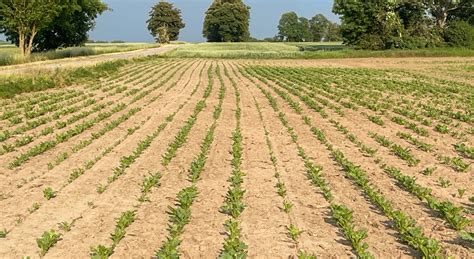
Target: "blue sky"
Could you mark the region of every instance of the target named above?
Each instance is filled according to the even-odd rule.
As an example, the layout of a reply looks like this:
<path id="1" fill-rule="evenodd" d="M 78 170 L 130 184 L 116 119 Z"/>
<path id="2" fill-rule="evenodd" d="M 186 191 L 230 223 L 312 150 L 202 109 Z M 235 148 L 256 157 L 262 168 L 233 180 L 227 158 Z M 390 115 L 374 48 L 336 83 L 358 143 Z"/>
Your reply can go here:
<path id="1" fill-rule="evenodd" d="M 158 2 L 158 0 L 104 0 L 114 11 L 108 11 L 98 18 L 96 28 L 89 34 L 93 40 L 122 40 L 136 42 L 147 42 L 153 40 L 146 28 L 146 21 L 148 18 L 148 13 L 152 5 Z M 331 12 L 332 8 L 333 0 L 244 0 L 251 8 L 251 19 L 250 24 L 252 36 L 258 38 L 273 37 L 277 32 L 277 25 L 281 14 L 290 11 L 295 11 L 300 16 L 311 17 L 318 13 L 322 13 L 331 20 L 338 21 L 338 17 Z M 181 9 L 186 26 L 181 32 L 180 36 L 180 40 L 196 42 L 204 41 L 201 34 L 204 14 L 212 0 L 169 0 L 177 7 Z"/>

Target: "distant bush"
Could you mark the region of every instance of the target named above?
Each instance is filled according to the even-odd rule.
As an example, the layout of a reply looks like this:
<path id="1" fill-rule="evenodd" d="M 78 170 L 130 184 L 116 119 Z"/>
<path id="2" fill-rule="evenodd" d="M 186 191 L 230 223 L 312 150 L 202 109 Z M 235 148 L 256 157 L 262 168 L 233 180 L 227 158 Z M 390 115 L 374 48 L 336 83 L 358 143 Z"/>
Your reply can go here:
<path id="1" fill-rule="evenodd" d="M 125 43 L 125 41 L 119 40 L 114 40 L 109 43 L 112 43 L 116 44 L 121 43 Z"/>
<path id="2" fill-rule="evenodd" d="M 452 21 L 449 25 L 444 34 L 444 38 L 448 45 L 455 47 L 459 47 L 474 48 L 474 26 L 465 21 Z"/>

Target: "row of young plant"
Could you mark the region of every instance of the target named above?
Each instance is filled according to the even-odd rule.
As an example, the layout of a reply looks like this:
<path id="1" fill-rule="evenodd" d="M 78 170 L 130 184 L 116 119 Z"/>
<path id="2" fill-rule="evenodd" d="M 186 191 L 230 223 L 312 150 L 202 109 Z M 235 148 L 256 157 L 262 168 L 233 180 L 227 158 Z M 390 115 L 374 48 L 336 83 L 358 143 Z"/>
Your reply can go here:
<path id="1" fill-rule="evenodd" d="M 111 152 L 114 148 L 124 141 L 127 137 L 131 135 L 142 126 L 138 126 L 137 127 L 129 129 L 127 133 L 123 138 L 118 140 L 113 144 L 107 148 L 98 156 L 84 163 L 84 166 L 80 167 L 74 169 L 70 175 L 67 183 L 63 185 L 59 191 L 72 182 L 80 176 L 90 169 L 101 159 L 106 155 Z M 92 133 L 92 138 L 88 141 L 82 141 L 77 145 L 73 147 L 73 151 L 76 152 L 87 145 L 93 140 L 99 137 L 118 125 L 118 124 L 133 115 L 140 110 L 140 108 L 136 108 L 131 110 L 115 121 L 106 125 L 102 130 L 97 133 Z M 60 161 L 69 157 L 69 153 L 61 153 L 56 159 Z M 185 103 L 187 103 L 191 97 L 195 94 L 199 85 L 198 83 L 188 99 Z M 148 118 L 140 123 L 142 125 L 152 117 L 148 117 Z M 49 188 L 51 194 L 55 194 L 58 192 L 53 191 L 52 188 Z M 40 207 L 34 205 L 32 207 L 37 209 Z M 55 195 L 51 195 L 50 198 L 56 197 Z M 149 105 L 147 103 L 144 107 Z M 178 111 L 183 107 L 181 106 Z"/>
<path id="2" fill-rule="evenodd" d="M 372 94 L 365 92 L 364 93 L 361 87 L 354 88 L 348 86 L 352 85 L 347 83 L 348 80 L 345 76 L 343 81 L 337 80 L 333 78 L 321 79 L 321 77 L 315 78 L 308 74 L 303 77 L 301 76 L 303 72 L 298 69 L 272 69 L 280 72 L 278 74 L 286 73 L 292 76 L 290 80 L 313 86 L 313 89 L 321 89 L 337 96 L 338 97 L 330 96 L 334 100 L 343 103 L 348 108 L 355 108 L 352 104 L 348 107 L 347 103 L 344 103 L 340 100 L 345 96 L 350 96 L 351 102 L 367 108 L 375 112 L 379 112 L 383 115 L 388 116 L 387 110 L 391 109 L 392 110 L 397 109 L 394 112 L 400 115 L 405 116 L 409 111 L 389 99 L 385 96 L 380 98 L 379 93 L 375 92 L 374 99 L 366 100 L 363 99 Z M 421 134 L 427 134 L 426 130 L 409 121 L 402 119 L 406 127 L 412 129 Z M 430 121 L 426 119 L 421 119 L 418 117 L 414 117 L 420 122 L 425 125 L 431 125 Z M 328 81 L 337 84 L 339 88 L 328 87 L 324 87 L 325 84 L 329 84 Z M 365 80 L 362 88 L 367 88 L 367 80 Z M 384 92 L 386 90 L 381 88 L 380 92 Z M 318 70 L 318 77 L 322 70 Z M 369 87 L 375 87 L 371 83 Z M 398 91 L 396 96 L 400 96 Z M 271 73 L 276 73 L 275 71 L 271 71 Z M 351 77 L 349 81 L 354 80 Z M 379 101 L 383 99 L 383 103 Z"/>
<path id="3" fill-rule="evenodd" d="M 36 128 L 49 122 L 53 120 L 53 117 L 49 116 L 42 116 L 38 118 L 33 120 L 34 119 L 29 119 L 25 121 L 24 125 L 19 126 L 15 128 L 16 129 L 12 131 L 8 129 L 4 129 L 0 134 L 0 142 L 3 142 L 9 139 L 14 136 L 22 134 L 28 131 Z M 76 102 L 76 99 L 72 101 Z M 14 117 L 15 119 L 20 117 Z M 22 120 L 21 118 L 18 120 Z"/>
<path id="4" fill-rule="evenodd" d="M 167 82 L 171 80 L 177 73 L 181 71 L 185 71 L 191 67 L 194 63 L 194 62 L 190 63 L 177 63 L 172 66 L 167 70 L 165 71 L 168 72 L 172 70 L 170 69 L 175 69 L 167 77 L 163 79 L 158 83 L 155 83 L 161 78 L 159 77 L 152 79 L 144 84 L 142 88 L 138 89 L 140 90 L 135 93 L 130 95 L 135 95 L 131 102 L 132 103 L 133 103 L 137 102 L 163 86 L 165 82 Z M 165 92 L 167 92 L 175 86 L 179 80 L 179 78 L 178 78 L 168 86 L 165 90 Z M 148 87 L 153 85 L 152 89 L 147 89 Z M 152 101 L 157 100 L 153 98 L 149 101 Z M 140 94 L 135 94 L 138 93 Z"/>
<path id="5" fill-rule="evenodd" d="M 424 235 L 422 229 L 416 225 L 416 221 L 403 212 L 394 209 L 392 204 L 382 195 L 381 191 L 371 184 L 365 171 L 348 160 L 340 150 L 335 149 L 326 137 L 323 131 L 315 127 L 310 118 L 302 114 L 302 119 L 304 122 L 310 129 L 316 139 L 327 147 L 328 151 L 331 153 L 334 160 L 346 173 L 349 179 L 350 179 L 361 189 L 371 202 L 375 205 L 389 218 L 395 222 L 394 227 L 398 230 L 401 235 L 402 240 L 415 249 L 420 252 L 421 255 L 427 258 L 435 258 L 440 257 L 441 247 L 438 241 L 429 238 Z M 291 97 L 287 97 L 286 99 L 291 99 Z M 295 113 L 299 113 L 296 109 Z M 293 105 L 289 104 L 290 108 Z"/>
<path id="6" fill-rule="evenodd" d="M 316 259 L 316 256 L 299 249 L 299 243 L 297 238 L 300 231 L 298 227 L 296 226 L 295 221 L 292 216 L 293 203 L 289 199 L 287 193 L 286 186 L 284 182 L 278 169 L 278 161 L 273 150 L 273 146 L 269 137 L 270 133 L 269 133 L 267 128 L 263 121 L 263 117 L 262 112 L 260 106 L 254 96 L 253 98 L 256 108 L 259 115 L 259 118 L 263 126 L 267 148 L 269 152 L 269 156 L 272 163 L 275 174 L 274 175 L 277 181 L 275 187 L 278 195 L 283 199 L 281 207 L 283 211 L 287 216 L 290 223 L 287 227 L 288 232 L 288 236 L 292 239 L 298 252 L 298 259 Z"/>
<path id="7" fill-rule="evenodd" d="M 310 105 L 312 109 L 320 113 L 321 113 L 322 108 L 312 100 L 309 100 L 309 97 L 303 92 L 297 92 L 302 88 L 297 88 L 292 85 L 289 88 L 289 83 L 286 84 L 276 79 L 269 77 L 275 75 L 270 73 L 266 71 L 272 70 L 272 68 L 267 68 L 257 67 L 252 69 L 260 75 L 264 75 L 264 79 L 260 80 L 266 80 L 266 78 L 271 78 L 271 80 L 278 85 L 284 88 L 291 93 L 299 97 Z M 449 165 L 454 169 L 458 171 L 462 169 L 469 165 L 465 163 L 459 158 L 453 157 L 454 158 L 445 157 L 443 158 L 437 158 L 442 162 Z M 402 149 L 397 149 L 397 153 L 404 155 L 406 150 Z M 424 145 L 425 148 L 427 144 L 422 144 L 421 140 L 416 142 L 417 146 Z M 328 116 L 324 113 L 320 114 L 324 117 Z M 416 160 L 413 161 L 416 165 Z M 351 142 L 352 141 L 350 137 Z M 337 124 L 336 127 L 337 129 Z"/>
<path id="8" fill-rule="evenodd" d="M 213 143 L 215 130 L 222 111 L 222 106 L 226 90 L 225 85 L 221 82 L 218 95 L 219 99 L 219 103 L 214 107 L 213 118 L 213 123 L 209 128 L 200 147 L 200 151 L 190 164 L 188 171 L 188 180 L 191 186 L 185 187 L 178 192 L 175 200 L 176 202 L 174 207 L 169 207 L 167 213 L 169 216 L 168 235 L 166 239 L 159 249 L 155 253 L 156 258 L 179 258 L 180 256 L 179 247 L 181 243 L 180 237 L 184 230 L 184 227 L 191 221 L 191 207 L 198 194 L 197 183 L 200 179 L 201 174 L 204 169 L 212 143 Z M 212 90 L 213 79 L 210 75 L 208 89 Z M 219 65 L 216 66 L 216 73 L 220 79 Z M 208 91 L 206 91 L 205 96 L 209 96 Z M 203 101 L 207 99 L 207 97 L 203 97 Z M 164 160 L 162 163 L 165 166 Z"/>
<path id="9" fill-rule="evenodd" d="M 123 212 L 117 220 L 116 226 L 110 237 L 112 243 L 110 246 L 104 245 L 100 245 L 92 247 L 90 252 L 91 258 L 107 258 L 112 255 L 117 245 L 125 236 L 126 230 L 134 221 L 136 217 L 136 210 Z M 128 168 L 150 145 L 152 140 L 151 137 L 156 138 L 159 133 L 165 128 L 167 124 L 171 122 L 176 114 L 182 109 L 191 98 L 191 95 L 174 113 L 167 117 L 165 122 L 161 124 L 153 134 L 148 136 L 142 141 L 138 145 L 131 156 L 121 158 L 121 165 L 114 169 L 114 176 L 108 180 L 118 177 L 117 170 L 121 170 L 124 168 Z M 145 175 L 141 188 L 141 194 L 137 201 L 141 203 L 149 201 L 147 194 L 151 191 L 153 187 L 158 187 L 160 184 L 161 174 L 159 172 L 146 176 Z M 60 235 L 58 235 L 52 230 L 48 232 L 45 232 L 42 239 L 48 235 L 54 238 L 50 240 L 42 241 L 47 244 L 42 249 L 42 255 L 46 254 L 50 247 L 54 246 L 60 239 Z M 69 183 L 75 180 L 87 170 L 91 168 L 100 158 L 94 159 L 85 164 L 85 170 L 83 170 L 73 171 L 69 179 Z M 115 147 L 125 140 L 123 139 L 116 142 L 102 153 L 99 157 L 103 157 Z M 125 138 L 138 130 L 138 126 L 130 130 L 129 130 Z M 106 190 L 104 188 L 101 192 L 99 187 L 97 192 L 101 193 Z M 145 122 L 151 118 L 149 117 Z"/>
<path id="10" fill-rule="evenodd" d="M 106 258 L 113 253 L 115 247 L 125 234 L 125 230 L 133 221 L 131 211 L 127 211 L 118 219 L 116 228 L 111 235 L 111 238 L 113 242 L 111 246 L 100 245 L 96 247 L 91 247 L 91 254 L 92 258 Z M 74 169 L 69 178 L 67 184 L 63 185 L 62 189 L 86 172 L 85 171 L 91 168 L 103 157 L 110 152 L 127 138 L 140 128 L 139 126 L 128 130 L 127 135 L 110 146 L 99 155 L 92 160 L 85 163 L 83 168 L 78 168 Z M 156 173 L 144 178 L 141 190 L 141 194 L 138 200 L 141 203 L 149 200 L 147 196 L 151 189 L 158 186 L 161 175 L 160 173 Z M 172 118 L 180 111 L 191 98 L 193 94 L 197 91 L 199 84 L 198 84 L 190 97 L 180 106 L 176 112 L 166 118 L 167 123 L 171 122 Z M 51 187 L 44 190 L 45 196 L 48 200 L 56 197 L 57 192 L 53 191 Z M 44 253 L 60 239 L 51 241 L 45 240 L 41 241 L 48 244 L 43 246 L 47 249 L 42 249 Z M 141 142 L 133 154 L 141 153 L 140 147 L 145 143 L 146 139 L 142 142 Z M 45 233 L 42 238 L 43 240 L 46 234 L 55 234 L 54 230 Z M 35 203 L 33 206 L 35 210 L 39 209 L 39 204 Z M 120 223 L 124 220 L 124 217 L 132 220 L 127 220 L 127 224 Z M 152 117 L 149 117 L 140 124 L 142 125 Z M 57 236 L 58 239 L 61 236 Z M 160 129 L 163 128 L 161 125 Z"/>
<path id="11" fill-rule="evenodd" d="M 93 113 L 104 108 L 104 105 L 106 105 L 111 106 L 110 101 L 108 104 L 97 104 L 93 109 L 74 116 L 65 121 L 58 121 L 56 124 L 56 128 L 60 129 L 65 127 L 67 124 L 71 124 L 83 118 L 84 118 Z M 56 120 L 60 118 L 60 115 L 74 113 L 80 110 L 89 106 L 90 102 L 85 103 L 85 104 L 75 108 L 68 107 L 64 109 L 61 111 L 57 112 L 50 118 L 46 120 L 42 120 L 43 124 L 53 120 L 54 119 Z M 25 129 L 26 130 L 28 130 L 32 127 L 29 127 Z M 25 131 L 24 130 L 22 131 L 16 133 L 22 133 Z M 119 99 L 120 100 L 124 99 L 123 98 L 123 97 Z M 100 98 L 102 100 L 103 98 L 104 97 Z M 68 111 L 66 112 L 62 112 L 64 111 Z M 42 134 L 40 135 L 44 135 L 46 134 Z"/>
<path id="12" fill-rule="evenodd" d="M 29 107 L 33 107 L 37 104 L 49 101 L 50 99 L 65 95 L 65 94 L 70 93 L 70 90 L 65 89 L 63 90 L 59 90 L 51 93 L 47 92 L 36 92 L 24 95 L 17 96 L 12 99 L 8 99 L 3 101 L 10 101 L 9 103 L 1 106 L 1 110 L 2 115 L 0 115 L 0 119 L 4 120 L 5 119 L 9 119 L 3 116 L 11 117 L 15 114 L 5 113 L 3 112 L 14 110 L 21 108 Z"/>
<path id="13" fill-rule="evenodd" d="M 245 207 L 243 200 L 245 193 L 245 191 L 242 186 L 244 180 L 245 174 L 242 170 L 242 162 L 243 148 L 241 124 L 241 99 L 239 90 L 237 84 L 230 76 L 227 67 L 224 66 L 224 73 L 231 83 L 234 90 L 236 106 L 235 113 L 236 125 L 234 130 L 232 133 L 232 147 L 231 151 L 232 159 L 231 161 L 232 173 L 228 180 L 230 184 L 225 199 L 224 204 L 220 207 L 220 212 L 230 217 L 225 221 L 224 226 L 226 236 L 220 256 L 223 258 L 247 258 L 247 246 L 242 240 L 240 222 L 239 218 Z M 219 73 L 218 75 L 221 85 L 225 85 L 222 77 Z"/>
<path id="14" fill-rule="evenodd" d="M 90 128 L 97 123 L 104 120 L 109 117 L 118 112 L 124 110 L 127 105 L 122 103 L 117 105 L 109 112 L 105 112 L 99 113 L 97 117 L 84 122 L 65 132 L 56 135 L 56 140 L 52 140 L 43 142 L 37 145 L 26 152 L 22 154 L 14 160 L 11 164 L 12 167 L 16 167 L 19 166 L 30 158 L 38 155 L 43 153 L 48 150 L 54 147 L 58 144 L 66 141 L 74 136 L 78 135 L 87 129 Z M 129 105 L 145 97 L 147 95 L 144 95 L 139 98 L 134 98 Z M 162 86 L 162 84 L 159 84 L 154 88 L 157 89 Z M 161 82 L 164 84 L 170 77 L 169 77 Z"/>
<path id="15" fill-rule="evenodd" d="M 416 184 L 416 180 L 407 176 L 402 175 L 399 171 L 396 178 L 394 174 L 388 174 L 393 177 L 410 192 L 422 200 L 425 200 L 430 208 L 440 213 L 440 216 L 446 220 L 456 230 L 463 229 L 468 223 L 467 219 L 463 215 L 463 208 L 455 206 L 455 205 L 448 201 L 439 201 L 431 195 L 431 190 Z M 301 109 L 295 109 L 295 102 L 287 94 L 283 94 L 282 98 L 288 102 L 290 106 L 298 113 L 301 113 Z M 387 165 L 383 163 L 381 158 L 377 158 L 382 169 L 386 169 Z M 332 120 L 330 121 L 337 130 L 340 126 L 336 121 Z M 348 131 L 341 131 L 349 140 L 351 138 Z M 377 135 L 373 136 L 380 138 L 383 143 L 387 143 L 386 139 Z M 311 103 L 305 102 L 302 98 L 301 100 L 310 108 L 312 108 Z M 322 132 L 316 131 L 317 134 L 321 137 Z M 393 145 L 390 141 L 387 146 Z M 420 193 L 426 194 L 420 197 Z M 430 193 L 425 193 L 427 189 Z M 276 92 L 281 94 L 283 92 Z M 400 155 L 404 155 L 401 152 Z"/>
<path id="16" fill-rule="evenodd" d="M 102 259 L 110 257 L 113 254 L 116 247 L 119 243 L 126 235 L 126 230 L 135 220 L 137 211 L 144 202 L 150 202 L 148 195 L 152 190 L 153 188 L 157 188 L 160 186 L 161 174 L 160 172 L 154 172 L 144 177 L 141 185 L 140 192 L 141 194 L 137 200 L 139 204 L 135 206 L 135 210 L 131 210 L 123 212 L 117 221 L 114 231 L 110 234 L 110 238 L 113 243 L 109 246 L 100 244 L 102 245 L 92 246 L 90 249 L 90 255 L 92 259 Z"/>
<path id="17" fill-rule="evenodd" d="M 140 65 L 136 65 L 124 68 L 122 68 L 120 72 L 117 71 L 104 77 L 94 80 L 90 81 L 84 86 L 87 90 L 95 92 L 100 90 L 104 88 L 111 87 L 111 88 L 118 87 L 119 83 L 127 79 L 130 74 L 136 73 L 142 69 L 146 69 L 152 65 L 148 62 L 145 62 Z"/>
<path id="18" fill-rule="evenodd" d="M 126 86 L 135 86 L 139 85 L 145 81 L 149 79 L 149 75 L 156 75 L 157 73 L 162 71 L 162 74 L 166 74 L 170 69 L 177 64 L 161 64 L 159 63 L 155 65 L 151 65 L 147 68 L 143 70 L 138 70 L 128 75 L 119 81 L 116 81 L 109 84 L 109 86 L 101 88 L 102 92 L 107 93 L 107 96 L 113 95 L 118 92 L 121 93 L 128 90 L 123 96 L 128 96 L 136 94 L 139 89 L 135 88 L 130 89 Z M 163 68 L 167 68 L 164 72 Z"/>
<path id="19" fill-rule="evenodd" d="M 101 129 L 97 132 L 92 133 L 88 139 L 82 140 L 77 144 L 73 146 L 70 152 L 64 152 L 58 155 L 55 159 L 55 161 L 48 164 L 48 168 L 52 169 L 67 159 L 71 155 L 78 152 L 93 143 L 93 142 L 119 126 L 135 115 L 137 113 L 150 105 L 160 98 L 163 94 L 159 94 L 146 103 L 140 107 L 130 109 L 128 112 L 117 119 L 107 124 Z M 169 82 L 169 81 L 176 71 L 169 76 L 165 78 L 153 88 L 158 89 L 164 85 L 164 84 Z M 175 85 L 172 82 L 171 85 Z"/>
<path id="20" fill-rule="evenodd" d="M 161 162 L 164 167 L 168 166 L 171 161 L 176 155 L 178 149 L 184 145 L 191 130 L 195 123 L 200 112 L 203 111 L 206 105 L 206 100 L 210 95 L 212 91 L 213 87 L 213 78 L 212 71 L 213 67 L 209 66 L 207 73 L 209 78 L 208 85 L 205 90 L 203 95 L 203 99 L 197 103 L 194 113 L 188 119 L 185 124 L 180 130 L 173 141 L 168 147 L 165 153 L 162 157 L 162 161 Z"/>
<path id="21" fill-rule="evenodd" d="M 380 101 L 377 97 L 377 92 L 389 92 L 393 93 L 394 98 L 389 100 L 391 106 L 398 107 L 404 105 L 403 109 L 413 111 L 413 107 L 427 109 L 423 112 L 430 113 L 435 109 L 438 111 L 433 115 L 444 114 L 451 118 L 466 122 L 470 121 L 468 115 L 457 112 L 455 112 L 450 108 L 445 106 L 438 110 L 429 104 L 423 103 L 423 99 L 430 98 L 430 102 L 436 105 L 440 104 L 449 103 L 453 99 L 457 99 L 461 102 L 465 102 L 467 95 L 465 95 L 466 86 L 459 87 L 454 91 L 458 92 L 452 96 L 449 90 L 455 85 L 451 82 L 441 87 L 437 85 L 422 79 L 419 82 L 417 76 L 413 75 L 406 75 L 414 80 L 400 81 L 397 74 L 392 78 L 386 78 L 387 74 L 382 71 L 382 75 L 378 72 L 371 70 L 365 70 L 370 73 L 367 75 L 360 75 L 350 78 L 351 83 L 364 86 L 361 90 L 366 90 L 363 94 L 374 98 L 370 101 Z M 338 82 L 343 82 L 347 76 L 348 72 L 353 72 L 351 70 L 347 71 L 336 70 L 332 70 L 340 76 L 329 75 L 330 77 L 339 79 Z M 365 80 L 369 77 L 373 77 L 375 72 L 379 77 L 374 80 Z M 407 96 L 415 97 L 416 101 L 413 100 Z M 348 89 L 348 85 L 344 84 L 345 89 Z M 464 110 L 467 107 L 461 108 L 458 109 Z M 437 116 L 436 116 L 437 119 L 444 120 Z M 340 74 L 344 72 L 344 77 Z M 376 94 L 370 94 L 371 91 Z M 402 94 L 402 98 L 398 98 Z"/>
<path id="22" fill-rule="evenodd" d="M 96 117 L 89 120 L 85 121 L 66 131 L 55 135 L 54 139 L 49 140 L 41 142 L 25 152 L 16 157 L 10 164 L 10 168 L 15 168 L 20 166 L 27 161 L 33 157 L 37 156 L 53 148 L 59 144 L 65 142 L 73 137 L 78 135 L 82 133 L 86 130 L 94 126 L 95 124 L 100 122 L 125 109 L 126 105 L 122 103 L 116 105 L 108 112 L 103 112 L 99 113 Z"/>
<path id="23" fill-rule="evenodd" d="M 368 244 L 362 241 L 367 237 L 367 230 L 357 230 L 353 220 L 353 212 L 343 204 L 338 204 L 334 202 L 330 187 L 326 179 L 324 179 L 323 168 L 314 164 L 308 156 L 303 147 L 299 144 L 298 137 L 296 133 L 289 123 L 284 112 L 279 108 L 277 100 L 273 96 L 250 77 L 241 69 L 241 73 L 257 87 L 267 99 L 274 112 L 278 114 L 278 118 L 289 134 L 294 144 L 297 146 L 298 154 L 303 161 L 305 166 L 308 178 L 315 187 L 319 188 L 322 192 L 324 197 L 330 205 L 331 213 L 346 238 L 350 241 L 352 246 L 358 257 L 363 258 L 373 258 L 373 256 L 368 250 Z M 294 241 L 303 232 L 296 227 L 297 226 L 291 225 L 287 228 L 290 236 Z M 302 111 L 296 103 L 292 103 L 291 106 L 297 113 L 301 115 Z M 299 256 L 303 258 L 315 258 L 314 256 L 308 255 L 303 251 L 299 251 Z"/>
<path id="24" fill-rule="evenodd" d="M 99 90 L 104 93 L 110 92 L 113 89 L 115 89 L 121 85 L 130 78 L 140 74 L 147 74 L 141 72 L 147 72 L 154 68 L 154 63 L 147 62 L 138 66 L 134 66 L 129 69 L 122 70 L 122 72 L 102 80 L 97 84 L 89 88 L 89 89 L 94 91 Z"/>
<path id="25" fill-rule="evenodd" d="M 168 124 L 172 122 L 175 116 L 184 106 L 182 103 L 178 109 L 178 110 L 166 118 L 165 121 L 158 126 L 153 133 L 147 136 L 141 141 L 138 144 L 135 150 L 128 156 L 123 156 L 120 160 L 120 165 L 113 169 L 113 173 L 108 179 L 106 184 L 99 184 L 97 187 L 97 193 L 103 193 L 107 189 L 109 185 L 115 181 L 121 176 L 125 173 L 126 169 L 128 169 L 140 156 L 151 144 L 153 140 L 157 138 L 160 134 L 167 126 Z M 205 93 L 204 99 L 197 103 L 194 109 L 193 113 L 175 138 L 175 141 L 169 144 L 167 154 L 177 146 L 182 145 L 186 140 L 189 132 L 187 129 L 193 126 L 197 117 L 205 107 L 205 100 L 209 95 L 212 89 L 212 85 L 208 86 L 209 93 Z M 165 161 L 170 161 L 175 156 L 172 156 L 162 161 L 162 164 L 165 165 Z"/>
<path id="26" fill-rule="evenodd" d="M 2 113 L 0 116 L 0 120 L 11 120 L 15 122 L 21 118 L 32 119 L 40 116 L 54 109 L 59 103 L 84 95 L 84 93 L 80 91 L 72 90 L 67 90 L 58 92 L 50 93 L 44 93 L 42 101 L 37 103 L 35 102 L 20 105 L 16 108 L 12 107 L 8 108 L 4 108 Z"/>
<path id="27" fill-rule="evenodd" d="M 433 126 L 432 118 L 438 121 L 433 128 L 436 131 L 442 134 L 446 134 L 448 133 L 455 138 L 464 139 L 467 132 L 463 132 L 460 128 L 461 122 L 472 123 L 472 117 L 470 114 L 461 112 L 466 108 L 458 108 L 458 111 L 453 111 L 450 107 L 436 108 L 429 104 L 424 103 L 424 97 L 416 96 L 416 91 L 415 93 L 416 102 L 412 100 L 413 94 L 411 94 L 400 97 L 400 92 L 395 90 L 405 87 L 405 85 L 409 85 L 413 90 L 418 91 L 413 88 L 413 82 L 408 83 L 402 82 L 396 78 L 391 80 L 393 91 L 394 100 L 389 100 L 390 104 L 386 108 L 386 110 L 390 110 L 395 113 L 404 117 L 407 119 L 403 119 L 405 127 L 410 128 L 422 134 L 427 134 L 425 129 L 407 120 L 408 119 L 413 120 L 418 122 L 425 126 Z M 432 95 L 429 98 L 431 103 L 441 103 L 445 102 L 444 96 L 437 95 L 434 99 Z M 387 103 L 387 97 L 379 98 L 376 97 L 366 103 L 371 104 L 375 102 L 382 104 Z M 427 88 L 426 90 L 431 93 L 433 88 L 432 84 L 421 84 L 422 88 Z M 385 110 L 380 111 L 390 118 Z M 417 111 L 417 108 L 422 108 L 422 111 Z M 456 128 L 460 129 L 459 131 L 453 130 Z M 453 120 L 458 120 L 455 124 Z M 418 84 L 414 83 L 419 88 L 420 88 Z M 358 84 L 363 82 L 359 80 Z"/>
<path id="28" fill-rule="evenodd" d="M 54 132 L 54 127 L 47 127 L 40 132 L 36 134 L 31 134 L 23 136 L 16 138 L 13 143 L 8 143 L 2 144 L 0 151 L 0 155 L 12 152 L 16 150 L 16 148 L 22 147 L 32 142 L 39 137 L 48 135 Z M 96 99 L 87 99 L 83 103 L 77 106 L 71 106 L 70 108 L 66 108 L 62 110 L 55 113 L 52 117 L 55 119 L 59 119 L 63 115 L 68 113 L 72 113 L 79 110 L 87 107 L 96 103 Z M 61 127 L 62 128 L 69 124 L 73 122 L 62 122 L 64 123 L 56 124 L 57 128 Z M 9 135 L 8 138 L 12 137 L 14 135 Z M 102 107 L 98 109 L 102 109 Z"/>
<path id="29" fill-rule="evenodd" d="M 45 115 L 33 120 L 26 120 L 24 124 L 15 128 L 12 132 L 7 129 L 2 132 L 1 135 L 0 140 L 5 141 L 12 137 L 26 133 L 31 130 L 38 128 L 38 127 L 54 120 L 58 120 L 61 116 L 66 114 L 69 109 L 64 108 L 57 111 L 52 115 Z M 84 108 L 96 103 L 95 99 L 91 99 L 87 99 L 86 103 L 82 103 L 77 110 Z M 80 98 L 83 100 L 87 98 L 85 95 Z M 69 104 L 65 104 L 64 107 L 68 107 Z M 76 99 L 72 101 L 76 104 Z M 68 112 L 71 113 L 73 112 Z"/>
<path id="30" fill-rule="evenodd" d="M 401 159 L 407 162 L 407 164 L 411 167 L 417 166 L 420 162 L 420 160 L 414 157 L 409 148 L 403 148 L 403 147 L 399 145 L 394 143 L 390 140 L 384 136 L 378 134 L 376 133 L 370 132 L 367 134 L 382 146 L 387 148 L 388 149 L 395 155 Z"/>

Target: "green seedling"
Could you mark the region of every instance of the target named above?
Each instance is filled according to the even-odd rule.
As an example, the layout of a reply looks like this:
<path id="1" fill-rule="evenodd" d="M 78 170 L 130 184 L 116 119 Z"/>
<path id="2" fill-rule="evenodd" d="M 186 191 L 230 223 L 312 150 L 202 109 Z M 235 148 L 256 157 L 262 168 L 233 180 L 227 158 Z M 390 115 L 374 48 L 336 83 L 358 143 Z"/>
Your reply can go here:
<path id="1" fill-rule="evenodd" d="M 56 197 L 56 191 L 55 193 L 51 187 L 48 187 L 43 190 L 43 194 L 46 199 L 49 200 Z"/>
<path id="2" fill-rule="evenodd" d="M 45 231 L 41 237 L 36 240 L 37 242 L 37 244 L 40 249 L 40 255 L 43 256 L 46 254 L 49 249 L 53 246 L 60 240 L 61 234 L 57 233 L 53 230 L 49 230 L 51 231 Z"/>

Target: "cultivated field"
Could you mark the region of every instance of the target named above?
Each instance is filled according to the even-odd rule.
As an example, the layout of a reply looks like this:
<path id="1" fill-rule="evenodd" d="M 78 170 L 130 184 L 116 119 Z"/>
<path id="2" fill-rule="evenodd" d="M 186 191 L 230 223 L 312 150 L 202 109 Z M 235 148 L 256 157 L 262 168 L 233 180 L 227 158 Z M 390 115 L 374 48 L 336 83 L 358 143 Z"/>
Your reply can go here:
<path id="1" fill-rule="evenodd" d="M 118 72 L 87 84 L 20 95 L 12 99 L 0 100 L 0 257 L 95 258 L 151 258 L 217 258 L 297 258 L 351 258 L 474 257 L 472 236 L 474 215 L 474 98 L 472 71 L 474 64 L 473 58 L 392 60 L 314 61 L 283 60 L 275 61 L 148 58 L 125 66 Z"/>

